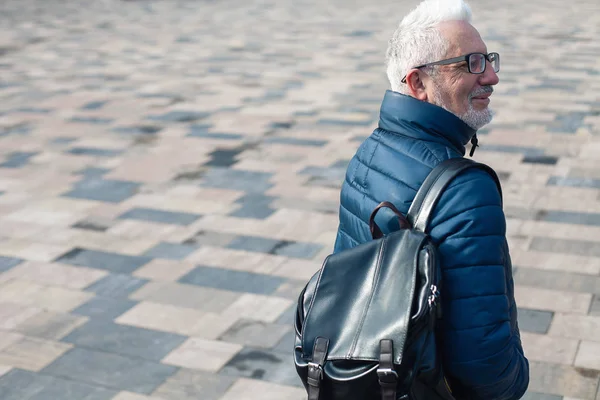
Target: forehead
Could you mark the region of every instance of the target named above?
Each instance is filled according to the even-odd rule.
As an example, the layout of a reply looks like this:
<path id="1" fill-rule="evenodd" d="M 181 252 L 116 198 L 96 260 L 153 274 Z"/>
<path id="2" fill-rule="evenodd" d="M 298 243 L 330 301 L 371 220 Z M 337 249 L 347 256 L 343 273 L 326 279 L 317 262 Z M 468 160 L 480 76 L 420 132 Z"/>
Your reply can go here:
<path id="1" fill-rule="evenodd" d="M 479 33 L 470 23 L 463 21 L 448 21 L 441 24 L 439 26 L 441 34 L 450 42 L 448 58 L 476 52 L 480 52 L 487 53 L 487 48 Z"/>

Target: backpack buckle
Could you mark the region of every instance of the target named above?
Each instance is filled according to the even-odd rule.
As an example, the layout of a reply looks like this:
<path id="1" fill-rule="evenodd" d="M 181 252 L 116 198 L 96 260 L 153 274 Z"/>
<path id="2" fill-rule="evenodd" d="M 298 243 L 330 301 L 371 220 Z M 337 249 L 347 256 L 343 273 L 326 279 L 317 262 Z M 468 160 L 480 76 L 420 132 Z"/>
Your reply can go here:
<path id="1" fill-rule="evenodd" d="M 323 369 L 321 365 L 313 362 L 309 362 L 308 365 L 308 377 L 309 379 L 313 379 L 319 382 L 323 379 Z"/>
<path id="2" fill-rule="evenodd" d="M 380 368 L 382 369 L 377 369 L 377 373 L 379 382 L 381 386 L 388 385 L 392 385 L 396 386 L 396 384 L 398 380 L 398 375 L 396 371 L 390 368 Z"/>

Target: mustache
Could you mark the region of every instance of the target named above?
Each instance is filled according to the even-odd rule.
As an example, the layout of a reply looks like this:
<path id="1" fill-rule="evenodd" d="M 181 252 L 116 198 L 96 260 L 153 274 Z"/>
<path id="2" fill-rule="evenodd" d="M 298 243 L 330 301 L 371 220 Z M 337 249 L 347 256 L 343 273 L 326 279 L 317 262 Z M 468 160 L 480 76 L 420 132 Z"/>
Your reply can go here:
<path id="1" fill-rule="evenodd" d="M 488 85 L 489 86 L 483 86 L 474 90 L 474 91 L 469 94 L 469 99 L 473 99 L 472 98 L 483 94 L 490 93 L 490 94 L 493 93 L 494 90 L 492 86 Z"/>

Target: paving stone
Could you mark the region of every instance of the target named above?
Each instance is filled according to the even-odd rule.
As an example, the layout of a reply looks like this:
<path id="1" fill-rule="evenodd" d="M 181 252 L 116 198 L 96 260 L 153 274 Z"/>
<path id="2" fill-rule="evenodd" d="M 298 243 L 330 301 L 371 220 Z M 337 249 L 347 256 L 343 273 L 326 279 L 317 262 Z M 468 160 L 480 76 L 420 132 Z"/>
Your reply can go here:
<path id="1" fill-rule="evenodd" d="M 283 336 L 292 329 L 292 327 L 250 320 L 241 319 L 221 335 L 219 339 L 228 342 L 236 343 L 247 346 L 262 348 L 270 348 L 276 346 Z"/>
<path id="2" fill-rule="evenodd" d="M 559 271 L 548 271 L 529 268 L 518 268 L 516 272 L 513 272 L 515 283 L 520 285 L 529 286 L 535 286 L 550 289 L 586 293 L 595 293 L 600 294 L 600 276 L 594 276 L 579 274 L 575 274 Z"/>
<path id="3" fill-rule="evenodd" d="M 591 241 L 587 241 L 567 239 L 560 239 L 541 237 L 534 237 L 531 242 L 530 249 L 533 250 L 557 253 L 562 253 L 593 257 L 600 257 L 600 243 Z"/>
<path id="4" fill-rule="evenodd" d="M 544 221 L 563 223 L 600 226 L 600 213 L 592 213 L 574 212 L 554 210 L 540 210 L 536 215 L 536 219 Z"/>
<path id="5" fill-rule="evenodd" d="M 34 152 L 14 152 L 7 155 L 6 161 L 0 164 L 0 168 L 20 168 L 28 164 L 30 159 L 38 153 Z"/>
<path id="6" fill-rule="evenodd" d="M 210 113 L 203 112 L 187 111 L 171 111 L 161 115 L 155 115 L 146 117 L 149 119 L 161 122 L 193 122 L 210 116 Z"/>
<path id="7" fill-rule="evenodd" d="M 528 164 L 534 164 L 555 165 L 558 161 L 558 157 L 545 155 L 527 155 L 523 158 L 522 162 Z"/>
<path id="8" fill-rule="evenodd" d="M 74 348 L 45 368 L 42 373 L 57 377 L 61 377 L 90 384 L 118 390 L 127 390 L 138 393 L 150 394 L 170 376 L 176 372 L 177 368 L 159 363 L 125 357 L 119 355 L 79 348 Z"/>
<path id="9" fill-rule="evenodd" d="M 289 386 L 296 386 L 301 387 L 302 384 L 299 378 L 292 362 L 290 362 L 290 352 L 286 353 L 278 353 L 264 349 L 244 348 L 224 366 L 220 372 L 221 375 L 243 377 L 255 379 L 259 379 Z"/>
<path id="10" fill-rule="evenodd" d="M 203 230 L 198 232 L 193 236 L 186 240 L 182 243 L 189 245 L 203 245 L 210 246 L 225 247 L 231 243 L 237 235 L 218 232 L 208 231 Z"/>
<path id="11" fill-rule="evenodd" d="M 220 400 L 236 400 L 241 398 L 245 398 L 249 400 L 278 400 L 282 399 L 291 400 L 301 400 L 306 398 L 306 391 L 302 388 L 291 387 L 286 385 L 282 385 L 264 382 L 253 379 L 241 378 L 232 386 Z"/>
<path id="12" fill-rule="evenodd" d="M 600 179 L 583 178 L 569 177 L 565 177 L 551 176 L 548 180 L 547 185 L 552 186 L 576 187 L 583 188 L 592 188 L 596 189 L 600 188 Z"/>
<path id="13" fill-rule="evenodd" d="M 77 173 L 90 178 L 99 178 L 110 171 L 110 169 L 105 168 L 91 167 L 87 167 L 82 170 L 77 172 Z"/>
<path id="14" fill-rule="evenodd" d="M 0 273 L 5 272 L 18 265 L 23 262 L 23 260 L 19 258 L 0 256 Z"/>
<path id="15" fill-rule="evenodd" d="M 97 148 L 87 147 L 74 147 L 70 149 L 69 148 L 68 153 L 75 155 L 81 155 L 101 157 L 113 157 L 119 155 L 123 152 L 122 150 L 108 149 Z"/>
<path id="16" fill-rule="evenodd" d="M 15 330 L 25 335 L 50 340 L 59 340 L 72 331 L 87 322 L 87 317 L 49 311 L 43 311 L 28 319 L 18 326 Z"/>
<path id="17" fill-rule="evenodd" d="M 185 341 L 185 336 L 129 326 L 110 323 L 104 320 L 91 320 L 84 325 L 78 328 L 61 340 L 66 343 L 71 343 L 77 346 L 95 350 L 154 361 L 159 361 L 166 355 Z"/>
<path id="18" fill-rule="evenodd" d="M 540 333 L 547 333 L 553 318 L 554 313 L 549 311 L 529 310 L 531 309 L 518 308 L 518 322 L 520 330 L 527 332 Z"/>
<path id="19" fill-rule="evenodd" d="M 97 125 L 105 125 L 109 124 L 113 122 L 113 119 L 109 118 L 96 117 L 90 116 L 78 116 L 70 119 L 70 122 Z"/>
<path id="20" fill-rule="evenodd" d="M 198 249 L 198 246 L 194 246 L 187 244 L 182 244 L 162 242 L 143 253 L 142 256 L 153 258 L 161 258 L 175 260 L 182 260 L 192 253 Z"/>
<path id="21" fill-rule="evenodd" d="M 530 378 L 529 391 L 550 394 L 586 399 L 594 397 L 600 372 L 576 367 L 532 361 L 530 364 Z"/>
<path id="22" fill-rule="evenodd" d="M 202 187 L 210 187 L 227 189 L 243 191 L 253 193 L 262 193 L 274 185 L 268 181 L 272 175 L 271 173 L 237 170 L 214 167 L 207 171 L 201 184 Z"/>
<path id="23" fill-rule="evenodd" d="M 116 318 L 130 309 L 137 304 L 137 302 L 129 299 L 121 298 L 112 298 L 96 296 L 72 311 L 73 314 L 85 316 L 95 319 L 98 319 L 110 321 Z"/>
<path id="24" fill-rule="evenodd" d="M 176 225 L 187 226 L 194 222 L 201 217 L 201 215 L 189 213 L 168 211 L 148 208 L 134 208 L 122 214 L 117 218 L 122 219 L 131 219 Z"/>
<path id="25" fill-rule="evenodd" d="M 104 105 L 108 103 L 108 101 L 93 101 L 91 102 L 90 102 L 81 107 L 82 110 L 96 110 L 101 109 Z"/>
<path id="26" fill-rule="evenodd" d="M 542 393 L 528 391 L 521 399 L 524 400 L 561 400 L 564 398 L 561 396 L 557 395 L 553 395 Z"/>
<path id="27" fill-rule="evenodd" d="M 324 146 L 328 142 L 325 140 L 317 140 L 305 139 L 290 137 L 270 137 L 265 140 L 266 143 L 282 144 L 286 144 L 299 146 L 320 147 Z"/>
<path id="28" fill-rule="evenodd" d="M 163 363 L 179 366 L 192 369 L 196 369 L 213 372 L 217 371 L 231 359 L 242 347 L 241 345 L 227 343 L 219 341 L 214 341 L 197 338 L 189 338 L 186 342 L 163 359 Z"/>
<path id="29" fill-rule="evenodd" d="M 68 344 L 38 338 L 28 337 L 23 337 L 18 341 L 6 347 L 0 351 L 0 365 L 9 365 L 13 367 L 34 371 L 40 370 L 69 350 L 72 346 Z"/>
<path id="30" fill-rule="evenodd" d="M 593 298 L 589 313 L 590 315 L 599 316 L 600 316 L 600 295 L 595 294 Z"/>
<path id="31" fill-rule="evenodd" d="M 97 295 L 110 298 L 115 298 L 126 297 L 147 283 L 148 281 L 145 279 L 138 278 L 123 274 L 116 274 L 112 273 L 84 289 Z"/>
<path id="32" fill-rule="evenodd" d="M 228 270 L 203 266 L 199 266 L 178 280 L 179 282 L 184 283 L 232 291 L 262 294 L 272 294 L 284 281 L 284 279 L 267 275 L 251 273 L 249 272 Z"/>
<path id="33" fill-rule="evenodd" d="M 147 257 L 126 255 L 78 248 L 76 248 L 55 259 L 57 262 L 79 266 L 95 268 L 117 273 L 130 273 L 151 260 Z"/>
<path id="34" fill-rule="evenodd" d="M 155 395 L 165 399 L 192 400 L 202 399 L 203 400 L 218 400 L 234 382 L 235 378 L 199 371 L 182 368 L 175 374 L 167 379 L 168 380 L 153 393 Z"/>
<path id="35" fill-rule="evenodd" d="M 227 245 L 227 248 L 240 250 L 253 251 L 290 257 L 311 259 L 324 247 L 316 244 L 284 241 L 266 238 L 249 236 L 238 236 Z"/>
<path id="36" fill-rule="evenodd" d="M 4 400 L 46 400 L 50 399 L 73 400 L 110 400 L 116 395 L 115 391 L 67 379 L 63 379 L 19 369 L 13 369 L 6 374 L 0 377 L 0 397 Z"/>
<path id="37" fill-rule="evenodd" d="M 73 189 L 63 194 L 63 196 L 90 200 L 102 201 L 112 203 L 118 203 L 133 196 L 137 193 L 140 184 L 136 182 L 114 180 L 110 180 L 94 177 L 83 177 L 85 178 L 75 184 Z"/>

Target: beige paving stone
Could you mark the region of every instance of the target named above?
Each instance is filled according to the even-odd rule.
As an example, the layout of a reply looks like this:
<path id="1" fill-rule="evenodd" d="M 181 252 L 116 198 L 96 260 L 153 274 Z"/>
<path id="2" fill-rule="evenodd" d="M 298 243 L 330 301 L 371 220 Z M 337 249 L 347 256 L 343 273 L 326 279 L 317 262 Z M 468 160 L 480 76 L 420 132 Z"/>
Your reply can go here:
<path id="1" fill-rule="evenodd" d="M 560 239 L 583 240 L 596 242 L 596 241 L 600 242 L 600 227 L 571 224 L 537 221 L 523 221 L 519 234 L 530 236 L 540 236 Z"/>
<path id="2" fill-rule="evenodd" d="M 247 293 L 240 296 L 236 301 L 223 311 L 222 315 L 240 318 L 253 319 L 266 322 L 274 322 L 294 301 L 272 296 L 267 296 Z"/>
<path id="3" fill-rule="evenodd" d="M 587 314 L 592 298 L 592 294 L 582 293 L 577 293 L 536 288 L 535 287 L 515 285 L 515 297 L 520 307 L 541 310 L 580 314 Z"/>
<path id="4" fill-rule="evenodd" d="M 281 400 L 303 400 L 307 397 L 305 390 L 299 388 L 281 385 L 255 380 L 244 378 L 240 378 L 225 394 L 220 400 Z"/>
<path id="5" fill-rule="evenodd" d="M 171 282 L 149 282 L 135 292 L 130 295 L 130 298 L 137 300 L 144 300 L 164 304 L 210 312 L 215 312 L 220 313 L 240 298 L 239 293 L 210 288 L 201 287 Z"/>
<path id="6" fill-rule="evenodd" d="M 112 400 L 167 400 L 162 398 L 154 396 L 147 396 L 136 393 L 128 392 L 119 392 L 116 396 L 111 399 Z"/>
<path id="7" fill-rule="evenodd" d="M 50 310 L 60 312 L 68 312 L 82 304 L 95 295 L 92 293 L 84 292 L 58 287 L 46 286 L 20 279 L 13 279 L 0 285 L 0 302 L 11 302 L 27 306 L 38 306 Z"/>
<path id="8" fill-rule="evenodd" d="M 199 323 L 199 321 L 207 314 L 193 309 L 164 304 L 155 303 L 150 301 L 143 301 L 132 308 L 117 318 L 115 322 L 122 324 L 175 333 L 186 335 L 190 335 Z"/>
<path id="9" fill-rule="evenodd" d="M 233 270 L 250 272 L 267 274 L 271 273 L 280 267 L 285 262 L 287 258 L 282 256 L 239 250 L 207 246 L 203 246 L 185 258 L 186 261 L 209 266 L 225 268 Z"/>
<path id="10" fill-rule="evenodd" d="M 25 337 L 0 351 L 0 364 L 8 365 L 32 371 L 38 371 L 45 367 L 74 346 L 70 344 L 28 337 Z"/>
<path id="11" fill-rule="evenodd" d="M 41 311 L 17 326 L 15 330 L 28 336 L 51 340 L 60 340 L 74 330 L 87 322 L 89 318 L 87 317 L 49 311 Z"/>
<path id="12" fill-rule="evenodd" d="M 33 242 L 28 240 L 15 239 L 11 239 L 0 243 L 0 255 L 20 258 L 33 261 L 49 262 L 55 259 L 59 256 L 71 249 L 67 246 Z"/>
<path id="13" fill-rule="evenodd" d="M 271 272 L 272 275 L 304 281 L 308 281 L 322 266 L 322 261 L 317 261 L 294 259 L 290 258 L 282 263 L 278 268 Z"/>
<path id="14" fill-rule="evenodd" d="M 194 369 L 216 372 L 230 360 L 236 353 L 242 349 L 242 345 L 228 343 L 220 341 L 207 340 L 198 338 L 190 338 L 179 347 L 173 351 L 162 360 L 163 363 Z"/>
<path id="15" fill-rule="evenodd" d="M 574 364 L 577 368 L 578 367 L 596 370 L 600 370 L 600 342 L 593 342 L 584 340 L 580 344 Z"/>
<path id="16" fill-rule="evenodd" d="M 221 337 L 221 335 L 231 328 L 239 319 L 239 317 L 234 315 L 211 313 L 205 313 L 196 323 L 190 332 L 190 336 L 211 340 L 215 340 Z"/>
<path id="17" fill-rule="evenodd" d="M 600 338 L 598 334 L 600 331 L 600 316 L 580 315 L 574 315 L 560 313 L 555 314 L 549 331 L 549 335 L 559 337 L 571 338 L 596 342 L 600 342 Z"/>
<path id="18" fill-rule="evenodd" d="M 18 265 L 0 276 L 0 281 L 5 281 L 13 278 L 25 280 L 45 285 L 51 285 L 60 286 L 72 289 L 82 289 L 90 285 L 100 279 L 108 275 L 108 272 L 85 267 L 78 267 L 54 263 L 48 263 L 31 261 L 27 261 Z"/>
<path id="19" fill-rule="evenodd" d="M 27 306 L 11 302 L 10 301 L 6 302 L 0 301 L 0 329 L 11 330 L 28 319 L 41 311 L 40 308 Z"/>
<path id="20" fill-rule="evenodd" d="M 598 380 L 600 376 L 600 372 L 586 369 L 580 369 L 576 367 L 532 361 L 530 364 L 530 382 L 528 390 L 532 392 L 536 392 L 566 396 L 585 399 L 593 399 L 595 394 Z"/>
<path id="21" fill-rule="evenodd" d="M 599 258 L 557 253 L 552 253 L 530 250 L 525 250 L 511 247 L 511 258 L 514 265 L 521 267 L 533 268 L 545 270 L 562 271 L 582 274 L 595 275 L 600 274 L 600 260 Z"/>
<path id="22" fill-rule="evenodd" d="M 0 351 L 23 339 L 23 335 L 19 333 L 4 331 L 0 331 Z"/>
<path id="23" fill-rule="evenodd" d="M 198 264 L 189 262 L 158 259 L 155 259 L 133 272 L 132 275 L 143 278 L 159 281 L 170 281 L 174 282 L 195 268 Z"/>
<path id="24" fill-rule="evenodd" d="M 521 332 L 521 339 L 524 351 L 528 359 L 534 361 L 538 361 L 557 364 L 571 365 L 573 362 L 578 349 L 579 341 L 575 339 L 569 339 L 538 334 L 527 332 Z"/>

